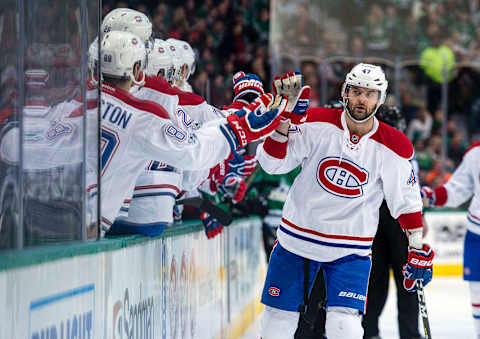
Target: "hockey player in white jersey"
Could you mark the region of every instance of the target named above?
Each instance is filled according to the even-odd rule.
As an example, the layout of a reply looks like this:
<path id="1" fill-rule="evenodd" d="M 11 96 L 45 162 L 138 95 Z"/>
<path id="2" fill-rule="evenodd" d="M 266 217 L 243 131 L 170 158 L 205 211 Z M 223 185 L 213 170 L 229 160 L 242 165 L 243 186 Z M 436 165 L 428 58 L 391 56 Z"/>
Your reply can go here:
<path id="1" fill-rule="evenodd" d="M 258 161 L 265 171 L 272 174 L 287 173 L 301 164 L 302 169 L 292 185 L 283 209 L 282 222 L 277 232 L 277 243 L 272 252 L 261 302 L 267 306 L 263 318 L 261 334 L 262 339 L 293 339 L 299 319 L 299 310 L 304 301 L 304 291 L 310 287 L 319 268 L 324 270 L 327 294 L 326 336 L 330 339 L 362 338 L 361 314 L 365 311 L 366 294 L 371 264 L 371 245 L 377 229 L 380 205 L 385 197 L 391 214 L 399 220 L 401 226 L 407 233 L 410 243 L 408 261 L 404 267 L 404 286 L 414 292 L 416 279 L 422 280 L 425 285 L 431 280 L 433 252 L 428 245 L 422 243 L 422 205 L 419 189 L 410 161 L 413 155 L 413 146 L 404 134 L 378 121 L 374 115 L 385 99 L 388 84 L 381 67 L 367 64 L 358 64 L 347 75 L 341 93 L 345 109 L 309 108 L 305 114 L 287 105 L 286 111 L 300 114 L 292 114 L 259 148 L 257 153 Z M 291 103 L 296 95 L 308 99 L 303 88 L 299 94 L 292 89 L 302 88 L 304 79 L 300 75 L 288 74 L 274 81 L 276 90 L 288 96 Z M 290 123 L 298 125 L 298 133 L 288 133 Z M 304 283 L 306 265 L 311 282 Z"/>
<path id="2" fill-rule="evenodd" d="M 146 170 L 139 177 L 131 198 L 125 200 L 120 212 L 120 217 L 113 226 L 111 232 L 135 232 L 146 230 L 143 226 L 155 227 L 156 233 L 161 232 L 164 226 L 172 221 L 172 210 L 175 199 L 181 191 L 196 188 L 207 176 L 210 171 L 191 171 L 186 175 L 182 176 L 182 170 L 173 167 L 161 161 L 151 161 Z M 216 120 L 225 116 L 221 111 L 206 103 L 204 99 L 194 94 L 187 93 L 169 85 L 165 80 L 172 82 L 180 76 L 181 66 L 181 55 L 180 50 L 170 39 L 169 43 L 157 38 L 148 54 L 148 66 L 146 72 L 145 82 L 140 86 L 133 86 L 130 92 L 140 99 L 151 100 L 160 104 L 165 107 L 176 127 L 184 131 L 197 129 L 201 126 L 189 116 L 188 111 L 192 111 L 205 120 Z M 126 15 L 108 15 L 102 24 L 102 31 L 111 31 L 119 28 L 124 31 L 137 32 L 144 38 L 148 39 L 151 32 L 151 24 L 146 20 L 140 20 L 141 25 L 137 28 L 137 21 L 131 18 L 142 18 L 143 14 L 129 9 Z M 221 188 L 225 187 L 230 196 L 234 199 L 242 192 L 240 184 L 244 183 L 241 177 L 232 175 L 228 179 L 229 185 L 222 182 L 217 183 Z M 178 106 L 179 102 L 186 106 Z"/>
<path id="3" fill-rule="evenodd" d="M 431 208 L 435 206 L 452 207 L 457 207 L 472 198 L 469 206 L 467 218 L 468 222 L 464 243 L 464 269 L 463 274 L 464 280 L 469 282 L 471 298 L 472 312 L 475 328 L 475 338 L 480 339 L 480 256 L 479 258 L 480 247 L 480 142 L 477 142 L 467 149 L 459 166 L 445 184 L 438 187 L 433 190 L 426 186 L 422 187 L 422 195 L 425 207 Z"/>
<path id="4" fill-rule="evenodd" d="M 111 31 L 104 35 L 101 45 L 101 66 L 103 79 L 101 103 L 102 107 L 102 225 L 104 230 L 108 230 L 117 215 L 125 196 L 134 189 L 135 180 L 151 159 L 164 159 L 166 163 L 179 168 L 194 170 L 210 168 L 227 157 L 230 152 L 273 131 L 278 126 L 287 101 L 279 95 L 265 94 L 252 104 L 225 119 L 221 119 L 190 134 L 185 133 L 174 125 L 163 107 L 151 101 L 140 100 L 132 96 L 129 91 L 133 83 L 140 84 L 139 76 L 145 64 L 146 54 L 145 47 L 140 38 L 128 32 Z"/>
<path id="5" fill-rule="evenodd" d="M 156 231 L 155 235 L 167 225 L 173 222 L 173 212 L 175 199 L 181 192 L 193 190 L 209 176 L 209 170 L 185 172 L 166 163 L 162 159 L 151 161 L 145 171 L 143 171 L 137 179 L 133 194 L 123 204 L 119 215 L 110 232 L 121 233 L 135 233 L 155 227 Z M 177 128 L 181 129 L 186 134 L 194 132 L 200 127 L 178 103 L 178 96 L 173 93 L 183 94 L 178 91 L 174 91 L 159 75 L 166 74 L 171 64 L 168 58 L 168 51 L 166 44 L 162 40 L 156 39 L 152 50 L 148 56 L 149 60 L 146 72 L 146 82 L 145 86 L 135 88 L 131 93 L 137 98 L 154 101 L 168 108 L 170 118 Z M 229 173 L 225 173 L 222 177 L 214 176 L 212 181 L 216 190 L 220 190 L 230 196 L 234 202 L 242 198 L 245 191 L 245 185 L 242 176 L 232 171 Z M 202 214 L 207 236 L 216 232 L 211 232 L 210 217 L 204 213 Z M 224 161 L 225 165 L 228 169 L 228 161 Z M 220 224 L 215 227 L 221 230 Z M 243 157 L 237 155 L 237 159 Z M 235 168 L 236 172 L 241 169 Z"/>
<path id="6" fill-rule="evenodd" d="M 156 230 L 155 234 L 160 233 L 164 226 L 173 222 L 173 210 L 175 199 L 182 191 L 182 170 L 175 168 L 157 160 L 152 160 L 137 179 L 133 192 L 124 202 L 117 218 L 112 228 L 112 232 L 127 233 L 136 232 L 144 227 L 150 227 L 154 226 Z M 167 45 L 163 40 L 155 39 L 153 47 L 149 54 L 147 67 L 145 72 L 147 81 L 157 83 L 161 86 L 170 87 L 165 83 L 161 83 L 160 80 L 173 81 L 174 72 L 172 58 Z M 187 134 L 194 130 L 185 126 L 184 121 L 190 121 L 178 115 L 178 97 L 174 94 L 160 92 L 155 90 L 155 86 L 151 85 L 144 87 L 135 86 L 130 90 L 131 94 L 138 98 L 153 101 L 163 106 L 169 114 L 170 119 L 178 129 Z M 205 177 L 209 174 L 206 170 Z"/>
<path id="7" fill-rule="evenodd" d="M 195 54 L 192 48 L 188 42 L 171 38 L 166 41 L 171 42 L 176 46 L 180 53 L 181 57 L 181 65 L 180 78 L 175 82 L 175 86 L 183 91 L 188 92 L 193 92 L 192 86 L 188 82 L 189 77 L 194 74 L 195 70 Z"/>

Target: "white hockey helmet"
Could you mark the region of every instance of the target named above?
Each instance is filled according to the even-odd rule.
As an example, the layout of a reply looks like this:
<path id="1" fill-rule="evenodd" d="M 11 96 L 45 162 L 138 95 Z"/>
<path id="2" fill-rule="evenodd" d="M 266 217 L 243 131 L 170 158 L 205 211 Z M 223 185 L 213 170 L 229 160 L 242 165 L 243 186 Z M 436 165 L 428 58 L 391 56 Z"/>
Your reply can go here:
<path id="1" fill-rule="evenodd" d="M 354 66 L 352 69 L 347 75 L 341 91 L 342 101 L 349 117 L 356 122 L 360 123 L 366 121 L 371 118 L 385 101 L 386 97 L 386 91 L 388 87 L 388 82 L 386 79 L 385 74 L 381 67 L 371 64 L 361 63 Z M 348 92 L 350 86 L 354 86 L 372 89 L 379 91 L 379 98 L 375 110 L 369 116 L 362 120 L 358 120 L 351 116 L 348 110 L 347 105 L 348 98 L 344 97 Z"/>
<path id="2" fill-rule="evenodd" d="M 140 86 L 144 84 L 145 73 L 142 72 L 143 75 L 141 80 L 136 80 L 133 72 L 135 64 L 139 63 L 141 72 L 145 68 L 146 62 L 146 54 L 145 47 L 140 38 L 132 33 L 119 31 L 112 31 L 105 34 L 102 40 L 101 47 L 101 66 L 102 74 L 113 78 L 124 79 L 131 79 L 133 83 Z"/>
<path id="3" fill-rule="evenodd" d="M 144 13 L 128 8 L 117 8 L 108 13 L 102 22 L 101 31 L 105 34 L 111 31 L 124 31 L 132 33 L 138 36 L 145 44 L 147 54 L 153 46 L 152 33 L 152 24 L 149 19 Z"/>
<path id="4" fill-rule="evenodd" d="M 183 80 L 188 80 L 191 75 L 195 72 L 196 65 L 195 58 L 195 54 L 192 48 L 188 42 L 182 40 L 178 40 L 173 38 L 171 38 L 166 41 L 171 41 L 178 47 L 176 48 L 180 50 L 182 61 L 182 65 L 186 65 L 187 67 L 187 73 L 184 78 Z"/>
<path id="5" fill-rule="evenodd" d="M 173 64 L 174 72 L 173 80 L 176 81 L 181 80 L 181 74 L 183 63 L 182 59 L 182 55 L 179 48 L 177 46 L 172 39 L 169 39 L 165 41 L 165 42 L 171 55 Z"/>
<path id="6" fill-rule="evenodd" d="M 160 71 L 160 76 L 161 76 L 169 82 L 173 82 L 174 71 L 171 53 L 166 42 L 160 39 L 155 39 L 152 51 L 148 55 L 148 64 L 146 70 L 147 75 L 152 76 L 157 76 Z"/>

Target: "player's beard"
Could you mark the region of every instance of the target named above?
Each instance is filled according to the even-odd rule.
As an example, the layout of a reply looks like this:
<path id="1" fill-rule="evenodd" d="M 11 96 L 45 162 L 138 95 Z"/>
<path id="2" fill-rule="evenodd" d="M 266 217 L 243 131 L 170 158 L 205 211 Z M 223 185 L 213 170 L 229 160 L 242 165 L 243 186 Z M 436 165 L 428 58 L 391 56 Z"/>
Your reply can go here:
<path id="1" fill-rule="evenodd" d="M 362 120 L 370 116 L 376 107 L 374 106 L 370 108 L 366 105 L 360 104 L 355 105 L 355 107 L 351 102 L 347 102 L 347 107 L 351 116 L 357 120 Z"/>

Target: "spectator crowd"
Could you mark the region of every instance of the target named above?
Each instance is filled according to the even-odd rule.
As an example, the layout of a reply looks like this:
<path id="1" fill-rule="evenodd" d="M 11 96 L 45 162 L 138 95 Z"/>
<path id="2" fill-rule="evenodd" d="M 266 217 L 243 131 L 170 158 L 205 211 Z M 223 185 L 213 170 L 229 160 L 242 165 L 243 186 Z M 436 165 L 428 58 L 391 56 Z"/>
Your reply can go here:
<path id="1" fill-rule="evenodd" d="M 439 173 L 450 172 L 457 166 L 466 147 L 480 137 L 480 88 L 474 85 L 480 82 L 480 31 L 476 30 L 480 22 L 480 0 L 387 0 L 371 2 L 364 0 L 351 1 L 226 0 L 188 0 L 181 3 L 171 0 L 103 0 L 101 11 L 103 16 L 115 7 L 129 7 L 148 14 L 153 24 L 153 37 L 164 39 L 171 37 L 187 41 L 194 48 L 197 58 L 197 67 L 191 81 L 194 91 L 204 97 L 213 105 L 220 107 L 232 101 L 231 80 L 236 69 L 257 74 L 268 89 L 272 74 L 295 67 L 301 70 L 312 89 L 312 105 L 324 104 L 337 99 L 346 71 L 361 58 L 382 65 L 386 70 L 392 88 L 387 103 L 400 107 L 408 123 L 407 134 L 415 145 L 420 166 L 422 182 L 434 186 L 443 183 L 446 178 Z M 79 9 L 69 1 L 45 0 L 34 3 L 47 13 L 39 23 L 38 18 L 30 18 L 26 9 L 26 20 L 36 20 L 35 30 L 27 31 L 25 69 L 40 67 L 47 70 L 50 75 L 44 97 L 48 105 L 75 94 L 80 82 L 79 73 L 81 41 L 79 31 Z M 15 24 L 15 1 L 8 0 L 0 11 L 0 45 L 2 52 L 0 59 L 0 123 L 13 115 L 18 96 L 17 87 Z M 444 79 L 448 80 L 447 133 L 447 162 L 441 162 L 442 141 L 441 129 L 444 112 L 441 105 L 441 87 Z M 88 44 L 96 37 L 95 5 L 89 4 Z"/>

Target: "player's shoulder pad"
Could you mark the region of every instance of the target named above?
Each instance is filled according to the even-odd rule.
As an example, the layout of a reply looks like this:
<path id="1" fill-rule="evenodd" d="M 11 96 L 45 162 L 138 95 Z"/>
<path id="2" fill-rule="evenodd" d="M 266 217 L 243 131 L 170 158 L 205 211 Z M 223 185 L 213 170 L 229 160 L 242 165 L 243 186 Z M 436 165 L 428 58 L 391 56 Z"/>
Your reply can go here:
<path id="1" fill-rule="evenodd" d="M 343 129 L 341 121 L 341 117 L 342 109 L 329 108 L 321 107 L 307 108 L 307 118 L 306 123 L 320 122 L 324 122 L 332 124 L 336 126 L 340 129 Z"/>
<path id="2" fill-rule="evenodd" d="M 477 142 L 469 146 L 465 152 L 464 156 L 468 153 L 474 149 L 479 149 L 480 147 L 480 141 L 478 142 Z"/>
<path id="3" fill-rule="evenodd" d="M 406 135 L 400 131 L 394 128 L 389 125 L 379 121 L 379 126 L 377 130 L 370 138 L 374 140 L 383 145 L 391 150 L 399 156 L 408 160 L 412 159 L 414 154 L 414 149 L 412 144 Z"/>
<path id="4" fill-rule="evenodd" d="M 174 95 L 178 96 L 179 100 L 178 104 L 184 106 L 189 105 L 193 106 L 202 104 L 206 100 L 199 95 L 192 93 L 183 91 L 176 87 L 170 85 L 164 78 L 160 77 L 146 77 L 145 83 L 144 87 L 149 88 L 168 95 Z"/>
<path id="5" fill-rule="evenodd" d="M 137 109 L 151 113 L 161 118 L 170 120 L 169 115 L 165 108 L 159 104 L 155 102 L 147 100 L 143 100 L 135 97 L 128 92 L 118 88 L 114 88 L 104 84 L 101 90 L 111 95 L 116 97 L 127 104 Z"/>
<path id="6" fill-rule="evenodd" d="M 145 81 L 144 87 L 149 88 L 159 92 L 162 93 L 170 95 L 177 95 L 177 94 L 174 88 L 164 79 L 160 77 L 146 76 Z"/>
<path id="7" fill-rule="evenodd" d="M 183 91 L 177 88 L 174 88 L 180 93 L 176 93 L 179 99 L 179 105 L 184 106 L 196 106 L 201 104 L 205 102 L 205 99 L 197 94 Z"/>

